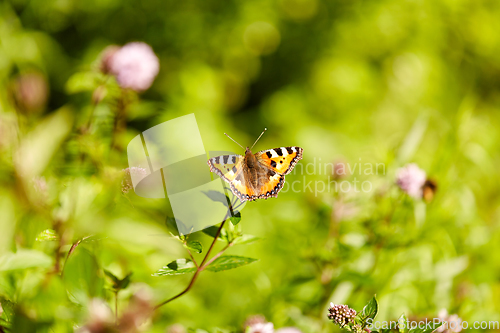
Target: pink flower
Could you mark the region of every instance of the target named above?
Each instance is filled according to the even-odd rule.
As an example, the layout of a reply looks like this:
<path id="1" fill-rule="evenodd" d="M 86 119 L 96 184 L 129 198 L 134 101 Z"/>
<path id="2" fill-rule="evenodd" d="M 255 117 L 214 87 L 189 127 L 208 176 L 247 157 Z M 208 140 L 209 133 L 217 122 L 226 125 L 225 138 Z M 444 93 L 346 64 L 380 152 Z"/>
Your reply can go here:
<path id="1" fill-rule="evenodd" d="M 426 175 L 425 171 L 421 170 L 416 164 L 408 164 L 404 167 L 397 170 L 396 184 L 405 192 L 409 195 L 415 198 L 422 198 L 423 190 L 423 186 L 426 180 Z"/>
<path id="2" fill-rule="evenodd" d="M 443 309 L 439 312 L 438 317 L 443 323 L 440 327 L 436 329 L 436 332 L 445 333 L 457 333 L 462 331 L 462 319 L 458 317 L 458 315 L 457 314 L 449 315 L 447 309 Z"/>
<path id="3" fill-rule="evenodd" d="M 109 59 L 108 59 L 110 71 L 116 78 L 119 84 L 123 88 L 129 88 L 136 91 L 143 91 L 148 89 L 152 84 L 159 71 L 159 61 L 157 57 L 150 46 L 142 42 L 133 42 L 125 45 L 111 54 Z"/>
<path id="4" fill-rule="evenodd" d="M 88 309 L 89 314 L 88 320 L 85 326 L 78 330 L 79 333 L 95 333 L 104 332 L 113 325 L 113 315 L 110 308 L 107 305 L 102 299 L 95 298 L 90 301 Z"/>
<path id="5" fill-rule="evenodd" d="M 253 325 L 248 327 L 246 331 L 246 333 L 274 333 L 274 327 L 273 323 L 257 323 Z"/>
<path id="6" fill-rule="evenodd" d="M 353 323 L 357 313 L 355 310 L 350 308 L 346 305 L 338 304 L 333 304 L 331 301 L 327 317 L 342 328 L 350 323 Z"/>

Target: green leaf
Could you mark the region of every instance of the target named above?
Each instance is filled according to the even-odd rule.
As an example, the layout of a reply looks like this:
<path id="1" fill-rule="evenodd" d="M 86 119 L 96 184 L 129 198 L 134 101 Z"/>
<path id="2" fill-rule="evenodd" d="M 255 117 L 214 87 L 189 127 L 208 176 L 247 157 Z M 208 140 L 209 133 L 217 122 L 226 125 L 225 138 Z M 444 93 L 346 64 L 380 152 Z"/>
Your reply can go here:
<path id="1" fill-rule="evenodd" d="M 213 272 L 217 272 L 232 269 L 246 265 L 251 263 L 257 261 L 257 259 L 239 256 L 221 256 L 209 265 L 206 269 Z"/>
<path id="2" fill-rule="evenodd" d="M 129 274 L 119 281 L 118 285 L 118 289 L 121 290 L 126 289 L 130 283 L 131 277 L 133 273 L 129 273 Z"/>
<path id="3" fill-rule="evenodd" d="M 112 288 L 116 291 L 122 290 L 127 288 L 130 282 L 130 278 L 132 274 L 132 273 L 127 274 L 123 279 L 120 279 L 114 275 L 114 274 L 107 270 L 104 270 L 105 275 L 109 277 L 112 281 Z"/>
<path id="4" fill-rule="evenodd" d="M 107 270 L 104 270 L 105 275 L 111 279 L 114 285 L 117 285 L 119 282 L 120 281 L 119 278 L 114 275 L 114 274 Z"/>
<path id="5" fill-rule="evenodd" d="M 50 267 L 53 263 L 53 259 L 45 253 L 35 250 L 20 249 L 15 253 L 8 253 L 0 257 L 0 271 L 6 271 L 23 269 L 34 268 L 45 268 Z"/>
<path id="6" fill-rule="evenodd" d="M 195 272 L 197 269 L 193 262 L 188 259 L 177 259 L 157 271 L 153 276 L 159 276 L 178 275 Z"/>
<path id="7" fill-rule="evenodd" d="M 58 239 L 56 232 L 52 229 L 47 229 L 43 231 L 36 237 L 36 241 L 41 241 L 39 242 L 46 241 L 53 241 Z"/>
<path id="8" fill-rule="evenodd" d="M 218 226 L 210 226 L 210 227 L 203 229 L 202 232 L 211 237 L 215 238 L 216 235 L 219 228 Z M 220 238 L 222 238 L 220 234 L 219 237 Z"/>
<path id="9" fill-rule="evenodd" d="M 357 316 L 363 323 L 364 324 L 369 318 L 374 319 L 378 311 L 378 305 L 375 295 L 365 306 L 361 312 L 359 312 Z"/>
<path id="10" fill-rule="evenodd" d="M 2 297 L 0 297 L 0 306 L 3 311 L 4 312 L 0 312 L 0 318 L 4 319 L 8 322 L 12 321 L 15 311 L 15 304 L 12 302 Z"/>
<path id="11" fill-rule="evenodd" d="M 202 244 L 198 241 L 195 240 L 193 241 L 186 242 L 188 243 L 183 245 L 190 250 L 191 250 L 197 253 L 202 253 L 203 249 Z"/>
<path id="12" fill-rule="evenodd" d="M 407 325 L 407 319 L 404 313 L 403 313 L 398 320 L 398 324 L 399 332 L 402 333 L 408 333 L 409 331 Z"/>
<path id="13" fill-rule="evenodd" d="M 29 183 L 33 177 L 41 174 L 48 165 L 54 155 L 58 152 L 61 145 L 67 136 L 71 131 L 73 124 L 73 113 L 68 107 L 64 107 L 52 113 L 37 123 L 36 127 L 26 135 L 23 138 L 16 153 L 15 160 L 17 171 L 24 176 L 21 178 L 25 181 L 28 188 L 33 186 Z"/>
<path id="14" fill-rule="evenodd" d="M 87 91 L 91 91 L 97 87 L 97 77 L 95 73 L 89 72 L 77 72 L 70 77 L 66 83 L 65 89 L 68 94 L 72 94 Z"/>
<path id="15" fill-rule="evenodd" d="M 242 235 L 234 239 L 233 244 L 238 245 L 251 243 L 258 240 L 262 239 L 262 238 L 252 235 L 248 235 L 244 234 L 246 235 Z"/>
<path id="16" fill-rule="evenodd" d="M 235 213 L 234 216 L 232 216 L 229 218 L 232 224 L 235 226 L 241 221 L 241 214 L 239 211 Z"/>

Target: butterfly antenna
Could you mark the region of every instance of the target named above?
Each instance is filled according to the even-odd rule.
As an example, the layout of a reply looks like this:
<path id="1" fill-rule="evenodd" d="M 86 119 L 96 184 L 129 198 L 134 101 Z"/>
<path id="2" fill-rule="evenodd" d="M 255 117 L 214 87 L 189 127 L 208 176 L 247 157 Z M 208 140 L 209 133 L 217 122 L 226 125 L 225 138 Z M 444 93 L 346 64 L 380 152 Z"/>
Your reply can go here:
<path id="1" fill-rule="evenodd" d="M 257 139 L 250 149 L 252 149 L 262 136 L 265 132 L 266 130 L 267 132 L 267 128 L 264 129 L 264 130 Z"/>
<path id="2" fill-rule="evenodd" d="M 225 135 L 238 145 L 242 148 L 244 149 L 246 149 L 242 146 L 232 138 L 226 133 L 224 133 Z"/>

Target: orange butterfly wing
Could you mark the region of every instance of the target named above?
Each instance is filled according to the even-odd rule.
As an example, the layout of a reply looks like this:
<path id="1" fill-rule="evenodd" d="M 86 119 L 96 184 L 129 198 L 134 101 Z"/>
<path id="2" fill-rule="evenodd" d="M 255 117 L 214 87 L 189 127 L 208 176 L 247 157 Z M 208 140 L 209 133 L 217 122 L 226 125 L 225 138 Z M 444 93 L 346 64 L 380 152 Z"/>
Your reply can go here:
<path id="1" fill-rule="evenodd" d="M 229 184 L 232 191 L 242 202 L 256 195 L 255 194 L 250 186 L 246 186 L 246 181 L 243 175 L 243 169 L 242 164 L 244 161 L 244 156 L 238 155 L 222 155 L 209 159 L 208 164 L 210 168 L 210 171 L 216 174 Z"/>
<path id="2" fill-rule="evenodd" d="M 261 151 L 255 154 L 259 162 L 264 165 L 276 172 L 282 175 L 286 175 L 290 173 L 296 164 L 302 159 L 303 149 L 299 147 L 293 146 L 291 147 L 283 147 L 266 150 Z"/>

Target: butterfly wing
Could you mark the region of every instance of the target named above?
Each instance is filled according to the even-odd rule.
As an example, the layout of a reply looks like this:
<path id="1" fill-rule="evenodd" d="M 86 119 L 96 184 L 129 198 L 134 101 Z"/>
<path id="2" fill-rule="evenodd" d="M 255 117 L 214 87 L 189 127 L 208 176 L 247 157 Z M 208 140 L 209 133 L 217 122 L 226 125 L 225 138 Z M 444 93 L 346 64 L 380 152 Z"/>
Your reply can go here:
<path id="1" fill-rule="evenodd" d="M 277 173 L 281 175 L 285 175 L 289 174 L 297 163 L 302 159 L 303 149 L 299 147 L 293 146 L 291 147 L 283 147 L 260 151 L 254 155 L 257 157 L 258 162 L 266 166 Z"/>
<path id="2" fill-rule="evenodd" d="M 242 202 L 249 200 L 255 195 L 251 187 L 247 186 L 243 171 L 244 156 L 238 155 L 222 155 L 209 159 L 207 163 L 210 167 L 210 171 L 216 174 L 229 184 L 232 191 L 240 200 Z"/>

